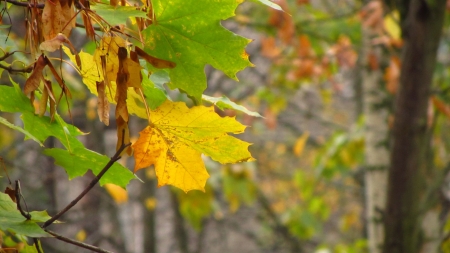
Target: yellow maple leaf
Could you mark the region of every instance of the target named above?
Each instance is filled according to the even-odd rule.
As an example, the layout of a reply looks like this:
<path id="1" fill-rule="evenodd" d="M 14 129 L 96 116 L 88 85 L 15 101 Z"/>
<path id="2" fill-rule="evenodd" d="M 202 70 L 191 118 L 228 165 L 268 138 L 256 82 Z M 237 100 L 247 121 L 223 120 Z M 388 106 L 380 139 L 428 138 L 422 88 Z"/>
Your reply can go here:
<path id="1" fill-rule="evenodd" d="M 231 117 L 223 118 L 216 114 L 213 107 L 197 106 L 189 109 L 183 102 L 175 102 L 167 101 L 150 114 L 152 123 L 141 132 L 138 140 L 133 144 L 135 161 L 135 171 L 154 164 L 159 186 L 168 184 L 178 187 L 186 192 L 195 189 L 204 191 L 205 182 L 209 176 L 207 172 L 201 157 L 202 153 L 221 163 L 234 163 L 254 160 L 248 150 L 250 144 L 228 135 L 228 133 L 242 133 L 246 127 Z"/>

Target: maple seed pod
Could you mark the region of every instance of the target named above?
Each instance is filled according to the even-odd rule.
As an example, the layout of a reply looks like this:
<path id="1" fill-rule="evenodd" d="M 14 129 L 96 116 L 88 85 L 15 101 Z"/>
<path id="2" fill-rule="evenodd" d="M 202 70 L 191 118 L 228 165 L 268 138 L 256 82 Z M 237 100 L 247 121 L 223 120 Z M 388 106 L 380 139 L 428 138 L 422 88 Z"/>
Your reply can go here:
<path id="1" fill-rule="evenodd" d="M 118 51 L 118 55 L 119 61 L 124 61 L 128 56 L 128 55 L 127 51 L 125 47 L 119 47 Z"/>

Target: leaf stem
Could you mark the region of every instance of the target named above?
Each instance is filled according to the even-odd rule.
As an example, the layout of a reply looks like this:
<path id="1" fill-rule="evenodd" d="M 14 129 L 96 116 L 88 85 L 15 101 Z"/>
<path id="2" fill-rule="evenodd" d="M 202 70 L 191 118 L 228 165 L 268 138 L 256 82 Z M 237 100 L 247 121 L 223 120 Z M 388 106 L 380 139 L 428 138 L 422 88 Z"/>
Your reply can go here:
<path id="1" fill-rule="evenodd" d="M 89 184 L 80 194 L 63 209 L 55 215 L 50 219 L 45 222 L 42 226 L 42 228 L 46 228 L 47 227 L 53 223 L 60 217 L 74 206 L 98 183 L 101 178 L 115 162 L 121 158 L 120 154 L 129 146 L 131 145 L 131 143 L 125 144 L 124 144 L 122 139 L 122 144 L 119 149 L 118 149 L 114 155 L 101 171 Z"/>
<path id="2" fill-rule="evenodd" d="M 102 249 L 98 247 L 81 242 L 68 238 L 49 230 L 45 229 L 43 230 L 45 231 L 53 236 L 57 239 L 65 242 L 71 244 L 96 252 L 103 253 L 113 253 L 113 252 L 106 250 Z"/>

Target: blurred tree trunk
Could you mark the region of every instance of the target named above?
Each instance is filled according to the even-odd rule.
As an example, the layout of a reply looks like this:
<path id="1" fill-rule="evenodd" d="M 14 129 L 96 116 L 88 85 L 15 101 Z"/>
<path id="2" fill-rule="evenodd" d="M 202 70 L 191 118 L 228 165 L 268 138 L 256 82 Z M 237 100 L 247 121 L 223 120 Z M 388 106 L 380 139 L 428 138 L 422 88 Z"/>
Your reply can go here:
<path id="1" fill-rule="evenodd" d="M 174 220 L 173 222 L 175 237 L 179 247 L 179 251 L 182 253 L 189 253 L 188 246 L 188 238 L 186 228 L 184 223 L 184 219 L 180 211 L 179 201 L 176 194 L 172 189 L 170 192 L 171 196 L 171 200 L 174 212 Z"/>
<path id="2" fill-rule="evenodd" d="M 388 197 L 385 215 L 385 241 L 383 253 L 414 253 L 419 252 L 424 242 L 421 236 L 421 221 L 425 206 L 420 206 L 425 188 L 425 179 L 428 175 L 426 166 L 427 144 L 427 111 L 433 72 L 435 67 L 437 50 L 443 25 L 443 19 L 446 6 L 446 0 L 402 0 L 400 1 L 393 1 L 400 12 L 402 32 L 404 43 L 402 58 L 400 85 L 397 94 L 395 106 L 395 117 L 393 129 L 391 157 L 388 184 Z"/>
<path id="3" fill-rule="evenodd" d="M 148 206 L 144 211 L 144 252 L 152 253 L 156 253 L 156 241 L 155 206 Z M 155 200 L 156 184 L 156 179 L 147 177 L 148 181 L 144 185 L 141 191 L 141 199 L 142 203 L 146 203 L 149 200 Z"/>
<path id="4" fill-rule="evenodd" d="M 387 174 L 387 170 L 389 162 L 389 153 L 387 145 L 388 131 L 388 109 L 384 106 L 379 106 L 387 100 L 388 95 L 383 87 L 384 83 L 383 78 L 382 68 L 379 63 L 383 61 L 387 58 L 380 47 L 373 47 L 371 41 L 375 35 L 374 31 L 364 28 L 362 32 L 363 36 L 362 69 L 363 109 L 365 120 L 365 189 L 367 232 L 370 253 L 380 253 L 384 237 L 382 218 L 380 210 L 384 210 L 386 202 Z M 370 57 L 377 58 L 378 66 L 371 66 L 370 61 Z"/>

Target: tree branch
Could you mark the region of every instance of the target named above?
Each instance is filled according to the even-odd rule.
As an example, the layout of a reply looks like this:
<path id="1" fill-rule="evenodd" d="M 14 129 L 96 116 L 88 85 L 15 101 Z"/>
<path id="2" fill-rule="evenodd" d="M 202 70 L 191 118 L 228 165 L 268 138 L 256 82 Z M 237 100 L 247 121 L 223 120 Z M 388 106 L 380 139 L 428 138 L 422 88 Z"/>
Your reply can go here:
<path id="1" fill-rule="evenodd" d="M 43 230 L 45 231 L 56 238 L 57 239 L 65 242 L 71 244 L 96 252 L 103 253 L 113 253 L 113 252 L 106 250 L 102 249 L 98 247 L 81 242 L 65 237 L 54 232 L 46 229 Z"/>
<path id="2" fill-rule="evenodd" d="M 17 69 L 10 67 L 8 67 L 0 63 L 0 68 L 4 69 L 11 73 L 31 73 L 34 67 L 35 66 L 29 66 L 23 69 Z"/>
<path id="3" fill-rule="evenodd" d="M 121 158 L 120 154 L 129 146 L 131 145 L 131 143 L 125 144 L 124 144 L 122 139 L 122 144 L 119 149 L 118 149 L 114 155 L 101 171 L 90 183 L 84 191 L 82 192 L 72 201 L 63 209 L 55 215 L 50 219 L 45 222 L 42 226 L 42 228 L 46 228 L 54 222 L 65 213 L 71 209 L 74 206 L 98 183 L 101 178 L 115 162 Z"/>
<path id="4" fill-rule="evenodd" d="M 33 4 L 28 2 L 24 2 L 13 0 L 3 0 L 5 1 L 12 4 L 17 6 L 28 7 L 36 7 L 40 9 L 43 9 L 45 5 L 46 4 Z"/>
<path id="5" fill-rule="evenodd" d="M 22 216 L 29 220 L 31 219 L 31 215 L 27 212 L 26 214 L 25 211 L 23 209 L 21 205 L 21 199 L 20 184 L 19 180 L 16 180 L 15 183 L 15 193 L 17 208 L 20 212 Z"/>

